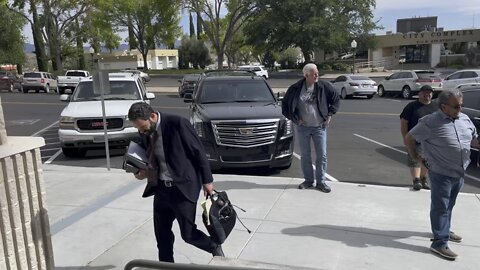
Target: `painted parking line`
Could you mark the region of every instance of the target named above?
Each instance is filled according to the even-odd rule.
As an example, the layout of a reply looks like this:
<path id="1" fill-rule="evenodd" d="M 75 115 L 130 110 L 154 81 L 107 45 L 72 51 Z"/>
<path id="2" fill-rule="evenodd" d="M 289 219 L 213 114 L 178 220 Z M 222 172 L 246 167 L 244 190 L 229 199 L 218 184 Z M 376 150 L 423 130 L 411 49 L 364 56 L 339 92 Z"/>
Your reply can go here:
<path id="1" fill-rule="evenodd" d="M 57 158 L 62 152 L 62 150 L 58 150 L 57 152 L 46 161 L 45 160 L 45 164 L 49 164 Z"/>
<path id="2" fill-rule="evenodd" d="M 325 173 L 325 177 L 329 180 L 334 182 L 338 182 L 340 181 L 327 173 Z M 293 153 L 294 157 L 295 157 L 300 160 L 301 158 L 302 157 L 298 154 L 294 152 Z M 316 168 L 315 164 L 312 164 L 314 169 L 316 169 Z"/>
<path id="3" fill-rule="evenodd" d="M 58 124 L 59 122 L 57 121 L 55 122 L 50 125 L 31 135 L 33 137 L 37 136 L 41 133 L 54 126 Z"/>
<path id="4" fill-rule="evenodd" d="M 407 155 L 407 152 L 403 151 L 387 145 L 374 140 L 360 135 L 358 134 L 353 133 L 353 135 L 360 138 L 376 144 L 387 148 L 403 154 Z M 465 176 L 475 181 L 476 181 L 480 182 L 480 178 L 474 176 L 469 174 L 465 174 Z"/>

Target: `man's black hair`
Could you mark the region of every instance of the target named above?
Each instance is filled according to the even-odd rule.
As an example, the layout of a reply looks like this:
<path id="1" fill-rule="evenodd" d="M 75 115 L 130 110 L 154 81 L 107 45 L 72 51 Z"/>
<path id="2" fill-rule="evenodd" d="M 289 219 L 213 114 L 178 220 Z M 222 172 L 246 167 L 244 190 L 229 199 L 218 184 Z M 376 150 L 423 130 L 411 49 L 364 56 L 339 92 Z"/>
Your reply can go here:
<path id="1" fill-rule="evenodd" d="M 138 119 L 144 120 L 148 120 L 154 111 L 152 107 L 148 104 L 144 102 L 139 102 L 132 104 L 130 108 L 128 113 L 128 117 L 130 121 L 134 121 Z"/>

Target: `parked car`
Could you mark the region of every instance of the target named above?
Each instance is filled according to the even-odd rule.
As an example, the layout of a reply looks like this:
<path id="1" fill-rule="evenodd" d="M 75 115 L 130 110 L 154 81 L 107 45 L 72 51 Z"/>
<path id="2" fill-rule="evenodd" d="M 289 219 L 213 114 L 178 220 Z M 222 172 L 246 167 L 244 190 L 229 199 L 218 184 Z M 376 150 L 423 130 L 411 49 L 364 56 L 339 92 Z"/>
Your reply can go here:
<path id="1" fill-rule="evenodd" d="M 347 52 L 349 53 L 346 53 L 340 56 L 340 60 L 341 59 L 343 60 L 348 59 L 353 57 L 353 53 Z"/>
<path id="2" fill-rule="evenodd" d="M 178 93 L 179 97 L 183 98 L 186 92 L 192 94 L 195 87 L 200 77 L 200 74 L 189 74 L 187 75 L 186 75 L 180 80 L 177 81 L 180 83 L 178 90 Z"/>
<path id="3" fill-rule="evenodd" d="M 337 92 L 343 100 L 344 99 L 354 96 L 364 96 L 370 99 L 377 93 L 377 83 L 371 79 L 365 76 L 359 75 L 341 75 L 335 79 L 332 83 Z"/>
<path id="4" fill-rule="evenodd" d="M 454 88 L 458 85 L 462 84 L 475 83 L 480 83 L 480 69 L 473 69 L 471 70 L 461 70 L 453 73 L 446 77 L 443 81 L 443 89 L 449 90 Z"/>
<path id="5" fill-rule="evenodd" d="M 208 159 L 213 169 L 232 167 L 265 167 L 281 169 L 289 168 L 292 162 L 293 156 L 294 139 L 292 122 L 282 115 L 280 104 L 266 81 L 261 77 L 253 76 L 247 72 L 243 73 L 228 71 L 222 75 L 217 75 L 221 71 L 216 71 L 201 77 L 193 95 L 185 94 L 184 102 L 191 102 L 190 111 L 190 120 L 202 142 L 205 148 Z"/>
<path id="6" fill-rule="evenodd" d="M 246 70 L 254 72 L 257 76 L 260 76 L 266 78 L 264 79 L 268 79 L 269 77 L 268 72 L 263 65 L 243 65 L 238 67 L 239 70 Z"/>
<path id="7" fill-rule="evenodd" d="M 428 70 L 414 70 L 410 71 L 404 71 L 396 72 L 389 76 L 384 79 L 378 86 L 378 94 L 381 98 L 389 94 L 401 94 L 402 98 L 408 99 L 417 94 L 423 85 L 430 85 L 434 90 L 434 96 L 438 95 L 438 93 L 442 91 L 442 80 L 434 71 Z"/>
<path id="8" fill-rule="evenodd" d="M 34 90 L 38 93 L 39 91 L 43 91 L 46 93 L 50 93 L 51 89 L 52 90 L 56 91 L 58 86 L 56 77 L 50 73 L 44 72 L 26 72 L 23 76 L 22 85 L 22 89 L 23 93 L 28 93 L 29 90 Z"/>
<path id="9" fill-rule="evenodd" d="M 21 92 L 21 84 L 22 80 L 20 77 L 13 73 L 9 71 L 0 71 L 0 90 L 9 90 L 7 91 L 12 92 L 16 89 L 20 90 Z"/>
<path id="10" fill-rule="evenodd" d="M 142 79 L 143 83 L 149 82 L 151 79 L 152 78 L 148 74 L 144 72 L 139 70 L 127 69 L 125 70 L 121 70 L 120 72 L 130 73 L 138 75 L 141 79 Z"/>
<path id="11" fill-rule="evenodd" d="M 472 88 L 462 89 L 460 88 L 463 94 L 463 103 L 462 112 L 466 114 L 471 120 L 476 127 L 477 133 L 480 132 L 480 84 L 476 88 Z M 472 151 L 472 161 L 476 161 L 479 157 L 480 153 L 477 149 L 477 151 Z"/>
<path id="12" fill-rule="evenodd" d="M 104 140 L 104 126 L 101 101 L 101 94 L 94 91 L 93 84 L 93 79 L 90 77 L 79 82 L 72 95 L 63 94 L 59 97 L 61 101 L 69 102 L 61 113 L 59 121 L 59 129 L 58 134 L 62 151 L 65 156 L 76 156 L 83 155 L 86 149 L 93 148 L 100 148 L 105 147 Z M 104 89 L 105 110 L 108 134 L 109 147 L 126 147 L 132 139 L 136 137 L 138 133 L 137 129 L 132 126 L 128 118 L 128 110 L 133 103 L 141 101 L 148 102 L 156 96 L 152 93 L 147 93 L 144 85 L 139 76 L 133 76 L 122 73 L 111 73 L 109 77 L 110 89 Z"/>
<path id="13" fill-rule="evenodd" d="M 88 71 L 84 70 L 67 70 L 65 74 L 65 76 L 58 76 L 57 81 L 58 79 L 58 93 L 60 94 L 64 94 L 66 89 L 67 91 L 68 89 L 72 92 L 81 80 L 90 77 L 90 73 Z"/>

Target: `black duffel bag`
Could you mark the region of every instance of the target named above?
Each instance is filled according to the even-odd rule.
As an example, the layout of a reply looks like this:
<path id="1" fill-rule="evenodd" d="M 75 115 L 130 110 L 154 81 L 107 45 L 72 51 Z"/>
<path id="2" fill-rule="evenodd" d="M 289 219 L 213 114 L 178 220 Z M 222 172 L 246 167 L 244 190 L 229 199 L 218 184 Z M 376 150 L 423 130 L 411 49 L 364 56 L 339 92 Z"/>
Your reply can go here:
<path id="1" fill-rule="evenodd" d="M 233 229 L 235 225 L 237 217 L 237 214 L 227 195 L 225 191 L 215 191 L 215 193 L 208 195 L 206 199 L 212 201 L 209 209 L 204 209 L 202 216 L 203 221 L 213 241 L 219 245 L 224 243 L 226 239 Z"/>

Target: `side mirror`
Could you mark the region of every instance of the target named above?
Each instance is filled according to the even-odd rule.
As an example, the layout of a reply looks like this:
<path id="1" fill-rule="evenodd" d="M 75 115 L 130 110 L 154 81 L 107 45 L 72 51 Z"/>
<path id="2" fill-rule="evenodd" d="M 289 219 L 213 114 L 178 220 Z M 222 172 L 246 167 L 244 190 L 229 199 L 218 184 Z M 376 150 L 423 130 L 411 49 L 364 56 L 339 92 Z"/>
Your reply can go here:
<path id="1" fill-rule="evenodd" d="M 147 93 L 146 92 L 145 97 L 147 100 L 155 99 L 155 94 L 153 93 Z"/>
<path id="2" fill-rule="evenodd" d="M 70 95 L 66 94 L 61 94 L 59 100 L 60 98 L 60 101 L 66 102 L 70 101 Z"/>
<path id="3" fill-rule="evenodd" d="M 184 96 L 184 102 L 187 103 L 192 103 L 193 99 L 193 97 L 191 93 L 185 93 Z"/>
<path id="4" fill-rule="evenodd" d="M 389 80 L 390 78 L 390 76 L 385 77 L 386 80 Z"/>
<path id="5" fill-rule="evenodd" d="M 448 77 L 444 79 L 444 81 L 448 81 L 449 79 L 449 77 Z"/>

